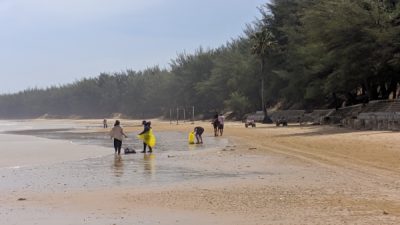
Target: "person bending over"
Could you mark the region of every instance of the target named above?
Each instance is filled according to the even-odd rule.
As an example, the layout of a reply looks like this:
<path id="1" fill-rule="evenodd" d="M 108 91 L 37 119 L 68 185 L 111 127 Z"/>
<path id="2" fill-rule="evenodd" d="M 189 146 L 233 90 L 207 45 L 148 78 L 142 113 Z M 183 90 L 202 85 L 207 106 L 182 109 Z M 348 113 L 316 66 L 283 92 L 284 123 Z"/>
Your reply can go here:
<path id="1" fill-rule="evenodd" d="M 202 135 L 204 131 L 204 128 L 202 127 L 196 127 L 194 128 L 195 136 L 197 141 L 196 144 L 203 144 Z"/>

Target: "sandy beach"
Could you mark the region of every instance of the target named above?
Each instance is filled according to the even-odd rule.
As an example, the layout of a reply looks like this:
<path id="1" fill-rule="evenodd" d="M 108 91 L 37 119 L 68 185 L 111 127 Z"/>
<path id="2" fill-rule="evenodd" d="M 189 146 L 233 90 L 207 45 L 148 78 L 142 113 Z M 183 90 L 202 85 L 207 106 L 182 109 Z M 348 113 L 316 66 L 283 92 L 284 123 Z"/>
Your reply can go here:
<path id="1" fill-rule="evenodd" d="M 400 150 L 398 145 L 400 138 L 398 133 L 381 131 L 356 131 L 335 127 L 290 125 L 286 127 L 257 124 L 257 128 L 245 128 L 243 124 L 236 122 L 227 122 L 223 137 L 213 137 L 211 123 L 196 121 L 195 126 L 201 125 L 206 129 L 204 137 L 205 147 L 198 146 L 188 147 L 184 141 L 194 125 L 189 123 L 179 124 L 155 120 L 152 125 L 155 132 L 165 132 L 165 140 L 161 138 L 160 143 L 166 143 L 176 135 L 181 137 L 174 139 L 181 141 L 182 149 L 160 151 L 156 146 L 154 156 L 146 156 L 142 154 L 114 156 L 113 149 L 102 145 L 76 143 L 67 139 L 59 140 L 63 135 L 50 139 L 36 135 L 5 134 L 2 144 L 10 147 L 1 150 L 0 171 L 1 189 L 0 206 L 1 224 L 239 224 L 400 224 Z M 107 130 L 100 128 L 101 121 L 93 120 L 63 121 L 75 129 L 71 133 L 92 134 L 88 137 L 106 137 Z M 141 130 L 140 121 L 121 120 L 136 149 L 141 146 L 133 137 Z M 49 150 L 61 145 L 67 150 L 68 154 L 49 154 Z M 34 154 L 22 157 L 23 149 L 30 145 L 37 149 Z M 9 168 L 23 163 L 25 168 Z M 44 121 L 37 121 L 33 124 L 49 123 Z M 93 155 L 101 159 L 92 159 Z M 180 145 L 166 148 L 176 148 Z"/>

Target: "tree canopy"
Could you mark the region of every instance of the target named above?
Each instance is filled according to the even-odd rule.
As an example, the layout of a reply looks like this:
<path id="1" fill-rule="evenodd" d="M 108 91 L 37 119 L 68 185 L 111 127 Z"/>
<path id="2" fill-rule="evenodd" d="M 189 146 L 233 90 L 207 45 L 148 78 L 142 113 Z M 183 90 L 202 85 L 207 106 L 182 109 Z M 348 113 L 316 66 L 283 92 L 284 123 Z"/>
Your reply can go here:
<path id="1" fill-rule="evenodd" d="M 117 73 L 102 73 L 98 77 L 84 79 L 68 84 L 41 89 L 29 89 L 13 94 L 0 95 L 0 118 L 31 118 L 47 114 L 57 116 L 105 117 L 117 112 L 132 117 L 145 117 L 167 115 L 170 109 L 195 106 L 198 113 L 206 115 L 216 111 L 234 111 L 238 116 L 261 109 L 264 105 L 271 107 L 278 105 L 282 108 L 322 108 L 337 107 L 338 102 L 343 102 L 348 105 L 370 100 L 396 98 L 400 79 L 400 0 L 275 0 L 260 6 L 260 18 L 250 23 L 240 36 L 215 49 L 198 48 L 196 52 L 189 54 L 181 53 L 171 60 L 169 69 L 161 69 L 157 66 L 141 71 L 129 70 Z"/>

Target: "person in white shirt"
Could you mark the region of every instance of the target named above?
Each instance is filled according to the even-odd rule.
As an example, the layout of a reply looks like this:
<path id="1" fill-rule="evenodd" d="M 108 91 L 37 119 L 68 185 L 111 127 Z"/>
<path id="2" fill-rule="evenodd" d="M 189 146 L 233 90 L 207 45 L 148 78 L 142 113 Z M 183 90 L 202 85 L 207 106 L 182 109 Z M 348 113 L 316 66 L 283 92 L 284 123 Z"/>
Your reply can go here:
<path id="1" fill-rule="evenodd" d="M 220 134 L 221 137 L 223 134 L 224 127 L 224 123 L 225 117 L 221 114 L 219 114 L 218 119 L 219 124 L 218 125 L 218 130 Z"/>
<path id="2" fill-rule="evenodd" d="M 118 120 L 117 119 L 114 125 L 114 126 L 110 132 L 110 135 L 113 140 L 114 138 L 114 145 L 115 153 L 118 153 L 119 156 L 121 150 L 123 137 L 127 138 L 127 136 L 123 131 L 122 127 L 120 125 L 120 121 Z"/>

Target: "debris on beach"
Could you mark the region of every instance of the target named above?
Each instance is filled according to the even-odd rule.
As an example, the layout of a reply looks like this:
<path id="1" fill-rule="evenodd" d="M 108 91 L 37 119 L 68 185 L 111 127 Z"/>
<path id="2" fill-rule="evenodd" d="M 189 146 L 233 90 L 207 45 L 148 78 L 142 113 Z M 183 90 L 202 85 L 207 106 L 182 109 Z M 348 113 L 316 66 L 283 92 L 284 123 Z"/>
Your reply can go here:
<path id="1" fill-rule="evenodd" d="M 17 201 L 26 201 L 28 199 L 24 198 L 18 198 Z"/>
<path id="2" fill-rule="evenodd" d="M 136 154 L 136 150 L 131 148 L 125 148 L 124 150 L 124 154 Z"/>

